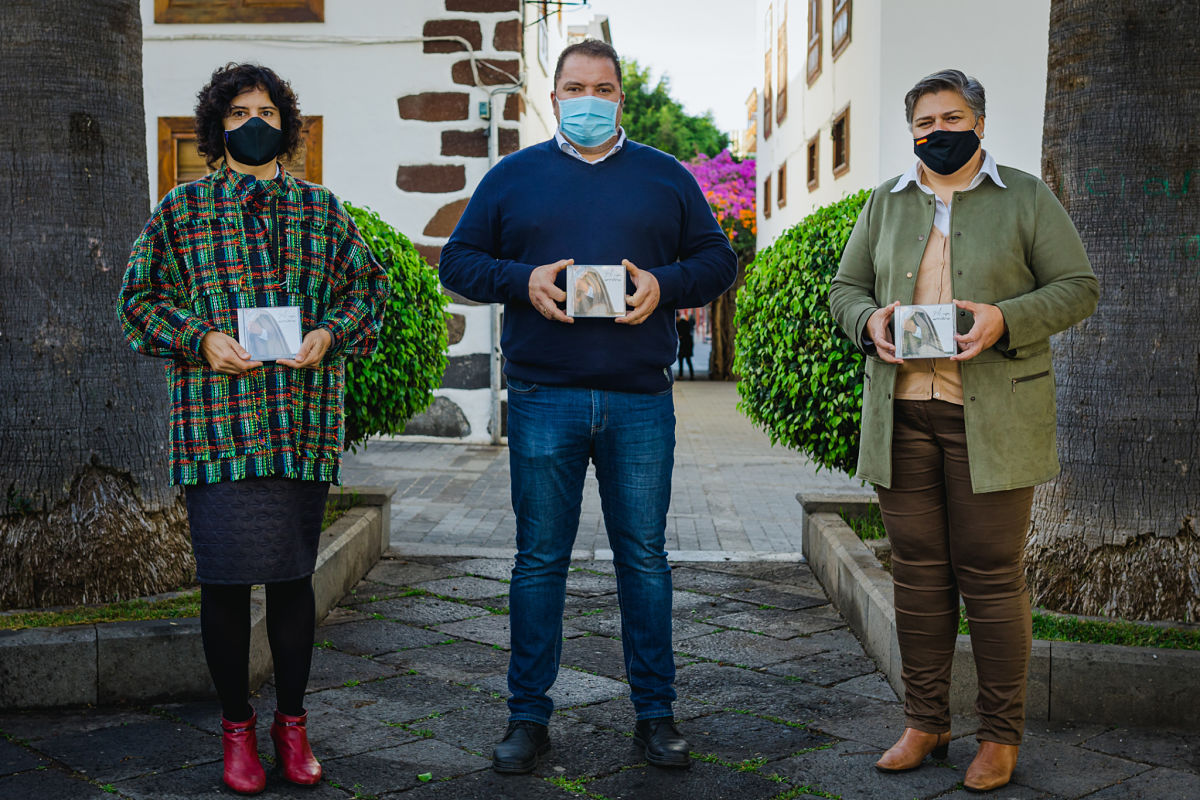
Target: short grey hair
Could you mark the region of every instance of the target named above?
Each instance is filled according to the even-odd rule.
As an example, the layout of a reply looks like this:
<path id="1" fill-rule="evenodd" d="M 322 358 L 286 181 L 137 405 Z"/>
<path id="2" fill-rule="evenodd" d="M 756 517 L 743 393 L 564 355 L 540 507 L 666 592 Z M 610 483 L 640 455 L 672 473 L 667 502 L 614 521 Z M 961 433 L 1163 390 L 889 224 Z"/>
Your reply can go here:
<path id="1" fill-rule="evenodd" d="M 963 97 L 969 108 L 977 118 L 985 116 L 985 89 L 975 77 L 969 77 L 960 70 L 946 69 L 929 75 L 921 79 L 905 96 L 905 104 L 906 122 L 911 126 L 913 120 L 914 108 L 919 99 L 925 95 L 947 90 L 958 92 Z"/>

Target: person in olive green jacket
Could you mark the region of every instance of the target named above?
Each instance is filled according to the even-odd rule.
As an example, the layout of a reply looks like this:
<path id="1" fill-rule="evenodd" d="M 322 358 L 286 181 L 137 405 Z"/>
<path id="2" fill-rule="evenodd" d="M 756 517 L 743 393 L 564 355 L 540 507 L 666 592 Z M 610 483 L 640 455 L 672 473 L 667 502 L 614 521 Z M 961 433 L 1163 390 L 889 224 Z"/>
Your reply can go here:
<path id="1" fill-rule="evenodd" d="M 978 81 L 954 69 L 922 78 L 904 99 L 918 160 L 906 173 L 877 187 L 862 209 L 832 285 L 829 303 L 839 324 L 867 354 L 857 475 L 875 485 L 892 549 L 895 606 L 905 692 L 906 731 L 875 765 L 884 773 L 917 768 L 929 754 L 944 759 L 950 738 L 949 688 L 961 593 L 967 612 L 978 675 L 979 750 L 964 779 L 967 790 L 984 791 L 1005 785 L 1011 777 L 1024 727 L 1025 679 L 1032 638 L 1029 595 L 1024 580 L 1022 557 L 1034 486 L 1057 475 L 1055 391 L 1049 337 L 1093 313 L 1100 290 L 1077 232 L 1053 193 L 1037 177 L 999 165 L 983 148 L 985 93 Z M 951 303 L 955 305 L 957 354 L 948 358 L 898 359 L 892 335 L 892 317 L 898 305 Z"/>

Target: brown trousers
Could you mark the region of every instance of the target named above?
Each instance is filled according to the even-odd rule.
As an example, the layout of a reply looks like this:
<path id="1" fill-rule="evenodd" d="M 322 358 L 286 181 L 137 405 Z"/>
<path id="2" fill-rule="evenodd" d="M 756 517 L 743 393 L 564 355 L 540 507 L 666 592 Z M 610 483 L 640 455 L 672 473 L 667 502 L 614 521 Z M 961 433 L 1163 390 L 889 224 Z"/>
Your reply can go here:
<path id="1" fill-rule="evenodd" d="M 891 489 L 877 487 L 883 519 L 892 547 L 894 597 L 905 694 L 906 725 L 931 734 L 950 730 L 949 691 L 961 595 L 966 609 L 979 684 L 976 709 L 981 725 L 976 738 L 1006 744 L 1019 744 L 1023 733 L 1027 670 L 1031 646 L 1031 612 L 1022 561 L 1033 493 L 1033 487 L 977 494 L 972 491 L 962 406 L 936 401 L 896 401 L 894 405 L 893 471 Z"/>

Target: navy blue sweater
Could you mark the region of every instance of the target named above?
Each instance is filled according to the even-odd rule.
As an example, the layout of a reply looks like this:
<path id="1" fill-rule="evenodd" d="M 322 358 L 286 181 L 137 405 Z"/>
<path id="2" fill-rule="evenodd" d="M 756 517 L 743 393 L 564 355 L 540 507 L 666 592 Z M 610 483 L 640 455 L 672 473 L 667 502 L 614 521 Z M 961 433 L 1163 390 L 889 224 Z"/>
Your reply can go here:
<path id="1" fill-rule="evenodd" d="M 552 139 L 507 156 L 484 176 L 441 255 L 439 274 L 445 287 L 474 301 L 506 303 L 501 347 L 508 361 L 504 372 L 511 378 L 548 385 L 583 387 L 641 393 L 663 392 L 670 388 L 677 349 L 675 309 L 701 306 L 717 298 L 736 278 L 736 258 L 694 177 L 672 156 L 632 141 L 602 163 L 589 164 L 563 153 Z M 659 306 L 642 325 L 616 324 L 612 319 L 576 318 L 572 325 L 546 319 L 529 303 L 528 284 L 534 267 L 570 258 L 578 264 L 620 264 L 623 258 L 654 274 L 662 291 Z M 565 286 L 565 271 L 558 274 L 558 287 Z M 632 282 L 627 279 L 627 293 L 632 294 Z"/>

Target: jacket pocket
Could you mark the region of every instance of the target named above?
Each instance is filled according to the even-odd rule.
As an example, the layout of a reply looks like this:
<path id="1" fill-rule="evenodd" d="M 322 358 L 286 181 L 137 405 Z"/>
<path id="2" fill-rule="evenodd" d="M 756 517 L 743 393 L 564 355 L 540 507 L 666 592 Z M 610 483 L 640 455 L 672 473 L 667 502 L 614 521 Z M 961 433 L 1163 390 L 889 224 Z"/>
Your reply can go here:
<path id="1" fill-rule="evenodd" d="M 263 395 L 259 369 L 234 377 L 218 373 L 206 367 L 190 366 L 178 373 L 172 385 L 172 446 L 177 459 L 185 462 L 229 459 L 261 451 L 266 447 Z"/>
<path id="2" fill-rule="evenodd" d="M 508 391 L 518 394 L 533 394 L 538 388 L 538 384 L 508 377 L 506 380 Z"/>
<path id="3" fill-rule="evenodd" d="M 182 219 L 175 227 L 177 246 L 191 281 L 194 295 L 229 293 L 238 291 L 244 274 L 244 250 L 239 227 L 233 221 L 215 217 L 193 217 Z"/>
<path id="4" fill-rule="evenodd" d="M 1032 374 L 1019 377 L 1015 377 L 1010 380 L 1013 393 L 1016 393 L 1020 384 L 1031 382 L 1048 377 L 1050 373 L 1049 369 Z"/>
<path id="5" fill-rule="evenodd" d="M 338 460 L 341 449 L 344 425 L 344 371 L 341 358 L 332 363 L 327 363 L 317 368 L 288 370 L 290 380 L 290 394 L 291 430 L 294 448 L 298 457 L 307 459 Z"/>
<path id="6" fill-rule="evenodd" d="M 284 280 L 286 291 L 309 298 L 321 306 L 329 304 L 332 293 L 337 252 L 336 243 L 332 241 L 330 228 L 322 221 L 306 218 L 297 225 L 293 223 L 281 225 L 281 233 L 295 229 L 299 234 L 292 238 L 298 249 L 297 253 L 290 243 L 281 250 L 285 275 Z"/>

